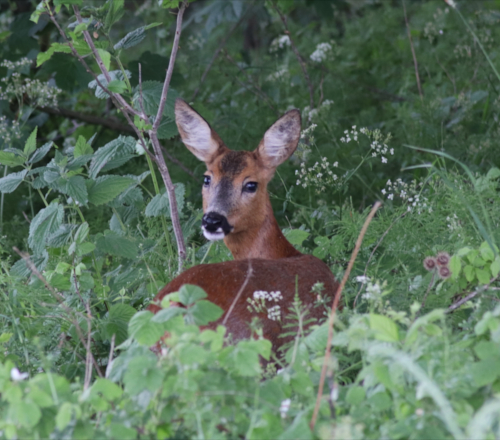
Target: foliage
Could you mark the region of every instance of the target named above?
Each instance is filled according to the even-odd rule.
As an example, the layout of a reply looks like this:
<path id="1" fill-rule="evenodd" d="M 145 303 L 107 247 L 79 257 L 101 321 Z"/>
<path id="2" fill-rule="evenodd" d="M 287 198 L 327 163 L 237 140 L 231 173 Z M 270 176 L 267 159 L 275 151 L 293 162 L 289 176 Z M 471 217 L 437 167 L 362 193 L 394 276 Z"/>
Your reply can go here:
<path id="1" fill-rule="evenodd" d="M 275 213 L 289 241 L 299 250 L 319 257 L 341 278 L 369 207 L 378 198 L 385 203 L 369 227 L 343 295 L 343 310 L 337 314 L 334 341 L 318 423 L 309 429 L 329 329 L 320 322 L 307 334 L 301 333 L 302 305 L 294 303 L 290 331 L 296 339 L 284 352 L 273 354 L 253 322 L 254 339 L 233 342 L 223 326 L 204 327 L 222 315 L 198 287 L 185 286 L 162 302 L 163 310 L 154 316 L 144 309 L 162 286 L 176 276 L 176 250 L 168 194 L 161 188 L 155 166 L 136 134 L 150 131 L 158 110 L 174 32 L 176 0 L 147 2 L 136 9 L 122 1 L 44 1 L 33 10 L 0 3 L 0 165 L 0 286 L 0 437 L 137 438 L 497 438 L 500 420 L 499 285 L 500 157 L 497 153 L 499 106 L 497 62 L 499 6 L 492 2 L 425 2 L 406 2 L 410 41 L 401 3 L 372 1 L 189 2 L 179 50 L 158 133 L 166 150 L 188 252 L 186 266 L 230 260 L 223 243 L 205 243 L 200 233 L 202 165 L 180 144 L 172 108 L 178 95 L 191 102 L 231 148 L 254 149 L 265 131 L 286 109 L 301 109 L 303 130 L 298 150 L 268 186 Z M 88 31 L 111 80 L 90 75 L 49 17 L 48 6 L 54 19 L 93 72 L 99 70 L 83 34 Z M 110 101 L 104 87 L 147 116 L 129 121 Z M 423 94 L 418 93 L 412 49 L 416 57 Z M 157 355 L 148 349 L 167 331 Z M 13 247 L 29 252 L 31 264 L 18 256 Z M 73 6 L 81 8 L 82 24 L 75 20 Z"/>

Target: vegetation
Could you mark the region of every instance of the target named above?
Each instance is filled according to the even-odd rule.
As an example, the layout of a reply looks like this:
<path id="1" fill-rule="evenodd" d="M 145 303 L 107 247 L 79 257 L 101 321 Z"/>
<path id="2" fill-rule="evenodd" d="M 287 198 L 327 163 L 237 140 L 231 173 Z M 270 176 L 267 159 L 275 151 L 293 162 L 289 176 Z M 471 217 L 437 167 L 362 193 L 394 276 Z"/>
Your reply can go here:
<path id="1" fill-rule="evenodd" d="M 198 1 L 185 4 L 175 0 L 137 2 L 67 0 L 38 3 L 0 1 L 0 165 L 0 253 L 0 438 L 142 438 L 355 439 L 500 438 L 500 234 L 499 75 L 500 9 L 497 2 L 445 2 L 354 0 Z M 155 316 L 144 310 L 156 293 L 184 267 L 231 259 L 222 242 L 207 244 L 200 233 L 202 164 L 181 144 L 173 118 L 173 102 L 179 96 L 192 103 L 232 149 L 254 149 L 270 124 L 289 108 L 301 109 L 304 129 L 297 153 L 279 169 L 269 187 L 276 216 L 294 247 L 323 259 L 342 280 L 363 223 L 375 200 L 384 202 L 369 226 L 342 295 L 342 310 L 336 312 L 331 356 L 325 359 L 329 322 L 316 325 L 307 334 L 301 330 L 308 313 L 296 300 L 286 326 L 296 339 L 283 353 L 271 354 L 269 342 L 259 337 L 259 323 L 252 323 L 255 338 L 232 343 L 222 325 L 216 331 L 199 329 L 220 317 L 222 311 L 204 299 L 207 294 L 193 286 L 184 286 L 174 299 L 190 307 L 163 310 Z M 328 369 L 317 418 L 311 423 L 324 361 Z M 149 348 L 167 331 L 168 335 L 158 355 Z"/>

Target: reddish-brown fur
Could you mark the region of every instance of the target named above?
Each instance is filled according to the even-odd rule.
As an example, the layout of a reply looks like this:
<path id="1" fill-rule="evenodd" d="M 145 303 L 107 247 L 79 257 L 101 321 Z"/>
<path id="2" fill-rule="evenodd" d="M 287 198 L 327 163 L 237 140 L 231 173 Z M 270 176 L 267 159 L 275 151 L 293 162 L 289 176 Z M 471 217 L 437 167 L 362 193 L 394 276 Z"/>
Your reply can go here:
<path id="1" fill-rule="evenodd" d="M 296 111 L 288 112 L 267 131 L 267 145 L 264 138 L 255 152 L 233 152 L 224 145 L 220 138 L 197 113 L 179 99 L 176 104 L 176 119 L 182 139 L 190 150 L 208 166 L 206 175 L 211 177 L 211 183 L 203 189 L 204 213 L 215 206 L 223 212 L 232 228 L 223 239 L 234 256 L 234 261 L 196 266 L 183 272 L 159 292 L 148 309 L 156 314 L 161 308 L 159 304 L 167 294 L 177 291 L 183 284 L 196 284 L 207 292 L 209 300 L 223 309 L 225 313 L 218 321 L 207 326 L 213 328 L 222 323 L 242 285 L 247 282 L 226 323 L 228 333 L 236 340 L 249 337 L 251 333 L 250 326 L 253 317 L 259 317 L 264 337 L 270 340 L 275 351 L 291 338 L 280 338 L 296 293 L 308 311 L 307 318 L 314 318 L 314 323 L 325 316 L 325 307 L 317 301 L 317 294 L 310 291 L 316 282 L 324 283 L 323 298 L 330 304 L 338 285 L 327 265 L 314 256 L 301 254 L 286 240 L 275 219 L 267 190 L 267 184 L 271 179 L 277 166 L 293 153 L 297 145 L 300 132 L 300 117 Z M 281 311 L 281 320 L 269 320 L 266 310 L 259 313 L 249 309 L 248 299 L 252 299 L 255 291 L 281 291 L 282 298 L 279 302 L 265 301 L 268 308 L 279 304 Z M 241 190 L 248 181 L 259 185 L 254 193 L 246 194 Z M 201 148 L 193 143 L 194 138 L 206 147 Z M 227 187 L 221 200 L 221 184 Z M 252 275 L 246 280 L 251 265 Z M 214 201 L 218 193 L 219 199 Z"/>

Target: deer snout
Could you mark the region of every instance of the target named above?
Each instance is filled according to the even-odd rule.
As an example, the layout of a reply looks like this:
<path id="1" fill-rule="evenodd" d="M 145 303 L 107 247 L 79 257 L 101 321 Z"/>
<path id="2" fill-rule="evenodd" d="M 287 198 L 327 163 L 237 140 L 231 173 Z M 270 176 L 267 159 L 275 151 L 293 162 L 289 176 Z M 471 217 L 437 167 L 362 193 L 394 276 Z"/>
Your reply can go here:
<path id="1" fill-rule="evenodd" d="M 204 214 L 202 220 L 202 228 L 205 238 L 212 241 L 219 240 L 223 239 L 225 235 L 229 234 L 233 228 L 228 222 L 226 217 L 222 215 L 215 212 L 211 212 Z"/>

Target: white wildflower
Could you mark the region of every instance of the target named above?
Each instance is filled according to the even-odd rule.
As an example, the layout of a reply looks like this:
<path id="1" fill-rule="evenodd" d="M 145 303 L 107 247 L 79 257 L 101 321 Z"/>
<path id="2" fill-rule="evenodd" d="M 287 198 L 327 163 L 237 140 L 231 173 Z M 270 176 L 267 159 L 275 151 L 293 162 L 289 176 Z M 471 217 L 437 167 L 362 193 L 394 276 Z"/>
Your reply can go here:
<path id="1" fill-rule="evenodd" d="M 326 60 L 329 54 L 331 54 L 332 50 L 332 46 L 329 42 L 325 42 L 317 45 L 315 51 L 310 55 L 310 59 L 315 62 L 322 62 Z"/>

